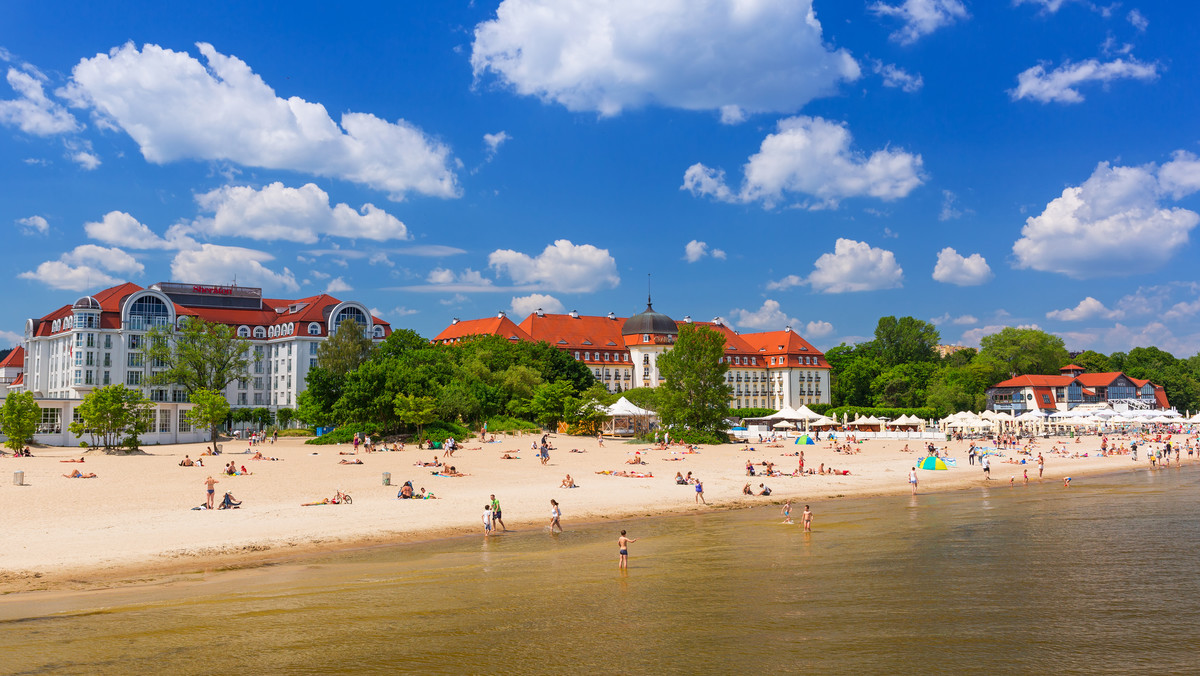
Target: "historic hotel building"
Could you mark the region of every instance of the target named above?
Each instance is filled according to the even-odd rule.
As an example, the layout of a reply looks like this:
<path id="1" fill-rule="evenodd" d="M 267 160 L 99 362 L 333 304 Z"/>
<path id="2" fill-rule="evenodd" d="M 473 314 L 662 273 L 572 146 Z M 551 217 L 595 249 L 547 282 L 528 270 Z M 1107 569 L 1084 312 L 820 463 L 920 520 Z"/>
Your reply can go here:
<path id="1" fill-rule="evenodd" d="M 470 336 L 497 335 L 509 340 L 544 341 L 570 354 L 590 368 L 597 379 L 611 391 L 622 391 L 637 387 L 656 387 L 662 380 L 656 360 L 674 344 L 680 324 L 693 323 L 710 327 L 725 336 L 725 360 L 730 366 L 726 379 L 733 389 L 730 404 L 733 408 L 754 407 L 779 409 L 785 406 L 798 407 L 804 404 L 830 403 L 830 368 L 822 353 L 788 327 L 781 331 L 740 334 L 716 318 L 711 322 L 695 322 L 688 316 L 679 322 L 653 310 L 649 300 L 646 310 L 629 318 L 620 318 L 611 313 L 606 316 L 585 316 L 573 311 L 567 314 L 547 314 L 538 309 L 517 325 L 501 311 L 496 317 L 461 321 L 456 319 L 432 340 L 437 343 L 452 344 Z"/>
<path id="2" fill-rule="evenodd" d="M 144 352 L 147 331 L 156 326 L 177 326 L 183 318 L 194 317 L 235 327 L 236 335 L 246 340 L 249 360 L 248 378 L 232 382 L 223 393 L 233 407 L 291 408 L 305 385 L 308 370 L 316 364 L 317 347 L 344 321 L 354 321 L 378 341 L 390 334 L 390 324 L 372 316 L 364 305 L 323 294 L 294 300 L 264 298 L 260 288 L 163 282 L 146 288 L 128 282 L 81 298 L 38 319 L 27 319 L 23 345 L 12 352 L 4 367 L 19 353 L 23 361 L 17 374 L 15 367 L 2 371 L 9 391 L 32 391 L 42 409 L 42 421 L 35 439 L 42 443 L 61 445 L 80 442 L 66 429 L 79 402 L 95 388 L 115 383 L 141 389 L 156 404 L 154 429 L 142 438 L 145 444 L 197 441 L 208 438 L 204 430 L 192 430 L 180 412 L 190 407 L 182 387 L 169 386 L 144 387 L 144 380 L 163 364 L 147 363 Z"/>

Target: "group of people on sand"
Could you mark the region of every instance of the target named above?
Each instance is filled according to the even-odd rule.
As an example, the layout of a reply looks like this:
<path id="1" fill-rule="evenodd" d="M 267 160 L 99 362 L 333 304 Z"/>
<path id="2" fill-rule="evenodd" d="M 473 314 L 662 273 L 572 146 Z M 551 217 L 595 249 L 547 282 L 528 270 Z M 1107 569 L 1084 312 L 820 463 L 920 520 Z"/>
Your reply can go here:
<path id="1" fill-rule="evenodd" d="M 397 499 L 438 499 L 431 491 L 427 493 L 424 487 L 420 488 L 419 492 L 414 492 L 412 481 L 405 481 L 398 492 Z"/>
<path id="2" fill-rule="evenodd" d="M 29 447 L 27 446 L 20 449 L 15 450 L 10 457 L 17 458 L 32 458 L 33 456 Z M 0 455 L 7 455 L 4 451 L 0 450 Z"/>
<path id="3" fill-rule="evenodd" d="M 234 461 L 230 461 L 228 465 L 224 467 L 223 473 L 229 476 L 236 476 L 249 475 L 253 474 L 247 470 L 245 466 L 237 467 Z"/>
<path id="4" fill-rule="evenodd" d="M 743 495 L 747 495 L 752 496 L 756 495 L 761 496 L 770 496 L 772 492 L 770 488 L 761 483 L 759 486 L 760 492 L 756 494 L 751 487 L 751 485 L 748 481 L 743 488 Z"/>

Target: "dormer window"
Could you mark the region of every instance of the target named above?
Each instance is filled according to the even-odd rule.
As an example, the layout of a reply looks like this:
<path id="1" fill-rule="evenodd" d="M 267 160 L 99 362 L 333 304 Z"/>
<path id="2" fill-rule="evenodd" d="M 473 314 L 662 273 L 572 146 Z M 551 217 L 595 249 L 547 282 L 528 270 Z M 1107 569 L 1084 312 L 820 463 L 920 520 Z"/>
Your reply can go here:
<path id="1" fill-rule="evenodd" d="M 313 336 L 321 336 L 321 324 L 318 322 L 310 322 L 308 326 L 308 335 Z"/>
<path id="2" fill-rule="evenodd" d="M 257 339 L 261 339 L 266 338 L 266 331 L 264 327 L 258 326 L 253 328 L 253 337 Z"/>
<path id="3" fill-rule="evenodd" d="M 237 336 L 240 338 L 249 338 L 251 334 L 250 329 L 248 326 L 243 325 L 238 327 L 237 332 Z"/>

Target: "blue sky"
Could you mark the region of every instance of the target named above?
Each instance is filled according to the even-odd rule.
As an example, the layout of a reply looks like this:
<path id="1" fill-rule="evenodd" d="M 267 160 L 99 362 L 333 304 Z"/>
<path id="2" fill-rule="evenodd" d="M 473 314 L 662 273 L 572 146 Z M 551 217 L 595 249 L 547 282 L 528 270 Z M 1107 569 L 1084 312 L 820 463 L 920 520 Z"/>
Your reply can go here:
<path id="1" fill-rule="evenodd" d="M 269 297 L 300 297 L 324 292 L 364 302 L 390 323 L 432 337 L 452 320 L 508 312 L 519 319 L 533 309 L 628 315 L 641 310 L 650 274 L 656 308 L 675 317 L 724 318 L 742 332 L 793 327 L 821 348 L 870 336 L 879 315 L 911 315 L 937 323 L 945 343 L 971 344 L 1004 326 L 1035 326 L 1062 336 L 1069 348 L 1109 352 L 1154 344 L 1185 358 L 1200 351 L 1200 287 L 1191 237 L 1200 217 L 1200 61 L 1194 57 L 1200 10 L 1192 3 L 1147 2 L 908 0 L 850 1 L 718 0 L 521 0 L 426 3 L 123 3 L 120 16 L 92 3 L 13 1 L 0 24 L 0 182 L 0 224 L 9 229 L 0 345 L 17 341 L 24 321 L 119 281 L 179 281 L 262 286 Z"/>

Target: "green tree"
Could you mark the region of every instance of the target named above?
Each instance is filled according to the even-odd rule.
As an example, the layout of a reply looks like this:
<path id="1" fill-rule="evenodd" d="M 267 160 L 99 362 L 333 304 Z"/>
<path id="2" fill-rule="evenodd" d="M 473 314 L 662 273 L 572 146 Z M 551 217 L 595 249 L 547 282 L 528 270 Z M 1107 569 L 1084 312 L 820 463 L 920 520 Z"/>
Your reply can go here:
<path id="1" fill-rule="evenodd" d="M 997 372 L 1005 379 L 1027 374 L 1057 374 L 1062 366 L 1068 364 L 1069 356 L 1061 338 L 1037 329 L 1007 327 L 996 333 L 981 338 L 981 348 L 978 358 L 992 364 Z"/>
<path id="2" fill-rule="evenodd" d="M 94 443 L 110 449 L 118 447 L 128 433 L 132 439 L 135 448 L 139 434 L 147 429 L 147 421 L 154 408 L 154 404 L 145 398 L 139 390 L 128 389 L 123 385 L 110 385 L 95 389 L 84 398 L 76 409 L 80 419 L 69 424 L 68 429 L 76 436 L 91 434 Z"/>
<path id="3" fill-rule="evenodd" d="M 337 376 L 342 376 L 356 369 L 368 359 L 374 349 L 374 344 L 361 325 L 354 321 L 343 321 L 338 326 L 334 333 L 318 347 L 318 366 Z"/>
<path id="4" fill-rule="evenodd" d="M 295 418 L 295 410 L 290 408 L 282 408 L 277 410 L 276 417 L 281 427 L 286 428 L 290 427 L 291 423 Z"/>
<path id="5" fill-rule="evenodd" d="M 189 317 L 177 331 L 169 326 L 154 327 L 147 336 L 145 351 L 146 360 L 152 367 L 152 374 L 143 382 L 149 386 L 176 384 L 184 388 L 189 395 L 200 390 L 224 390 L 231 381 L 247 377 L 249 342 L 236 337 L 234 328 L 225 324 L 211 323 L 199 318 Z"/>
<path id="6" fill-rule="evenodd" d="M 336 375 L 318 365 L 310 369 L 306 378 L 306 387 L 297 397 L 297 413 L 300 419 L 310 426 L 330 426 L 340 422 L 335 419 L 334 408 L 342 394 L 345 380 L 345 375 Z"/>
<path id="7" fill-rule="evenodd" d="M 568 404 L 574 394 L 574 389 L 571 383 L 565 380 L 561 380 L 550 383 L 543 383 L 536 388 L 531 399 L 530 409 L 536 421 L 545 428 L 553 429 L 565 417 Z"/>
<path id="8" fill-rule="evenodd" d="M 260 431 L 274 422 L 274 414 L 268 407 L 259 407 L 252 409 L 252 421 L 258 425 Z"/>
<path id="9" fill-rule="evenodd" d="M 872 380 L 871 385 L 875 405 L 894 408 L 917 408 L 925 405 L 927 389 L 931 380 L 941 368 L 937 362 L 900 363 L 888 369 Z"/>
<path id="10" fill-rule="evenodd" d="M 1072 363 L 1083 368 L 1087 373 L 1102 373 L 1109 372 L 1114 370 L 1108 357 L 1092 350 L 1088 350 L 1083 352 L 1071 359 Z"/>
<path id="11" fill-rule="evenodd" d="M 32 440 L 41 418 L 41 411 L 31 391 L 9 393 L 5 399 L 3 407 L 0 407 L 0 431 L 6 435 L 5 447 L 15 450 L 19 450 L 28 442 Z"/>
<path id="12" fill-rule="evenodd" d="M 901 364 L 938 360 L 936 349 L 941 336 L 933 324 L 908 316 L 897 319 L 893 315 L 879 318 L 875 332 L 874 346 L 884 366 L 889 368 Z"/>
<path id="13" fill-rule="evenodd" d="M 208 428 L 210 432 L 210 440 L 214 448 L 218 439 L 220 427 L 230 416 L 230 405 L 221 392 L 213 389 L 202 389 L 192 394 L 190 400 L 194 406 L 185 413 L 186 417 L 194 428 Z M 248 411 L 251 409 L 238 409 Z"/>
<path id="14" fill-rule="evenodd" d="M 729 400 L 733 389 L 724 381 L 728 366 L 723 360 L 725 345 L 724 337 L 715 330 L 693 324 L 683 324 L 672 349 L 659 357 L 657 362 L 664 381 L 659 387 L 659 417 L 667 427 L 679 427 L 716 436 L 724 434 L 726 428 L 725 418 L 729 415 Z"/>
<path id="15" fill-rule="evenodd" d="M 831 401 L 835 406 L 871 406 L 873 400 L 872 383 L 884 370 L 881 362 L 868 352 L 849 358 L 839 358 L 840 369 L 834 369 L 832 376 Z"/>
<path id="16" fill-rule="evenodd" d="M 437 420 L 437 403 L 435 398 L 426 396 L 417 396 L 398 393 L 395 397 L 394 403 L 395 415 L 402 423 L 416 427 L 418 438 L 422 433 L 424 426 Z"/>

